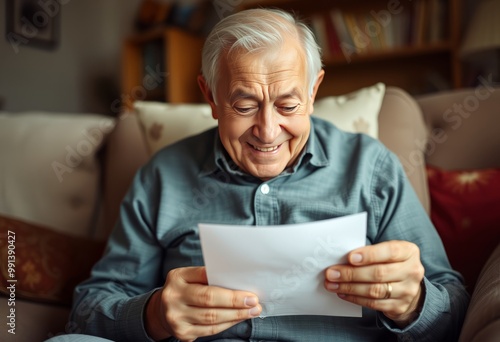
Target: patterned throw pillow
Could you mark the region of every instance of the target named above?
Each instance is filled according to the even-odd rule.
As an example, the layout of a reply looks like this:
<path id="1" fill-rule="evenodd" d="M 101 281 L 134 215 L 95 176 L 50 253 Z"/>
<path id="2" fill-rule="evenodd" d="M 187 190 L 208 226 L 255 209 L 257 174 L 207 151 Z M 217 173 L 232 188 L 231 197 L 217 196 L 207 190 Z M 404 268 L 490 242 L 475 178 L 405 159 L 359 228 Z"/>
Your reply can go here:
<path id="1" fill-rule="evenodd" d="M 431 166 L 427 166 L 427 170 L 431 204 L 431 218 L 442 239 L 452 266 L 464 276 L 467 287 L 470 293 L 473 291 L 478 275 L 491 253 L 500 242 L 500 169 L 464 170 L 447 171 Z"/>
<path id="2" fill-rule="evenodd" d="M 74 287 L 89 276 L 92 266 L 101 256 L 105 243 L 95 241 L 85 238 L 67 235 L 50 229 L 11 218 L 0 216 L 0 253 L 2 262 L 0 266 L 0 293 L 10 296 L 13 291 L 16 298 L 20 298 L 67 305 L 71 304 Z"/>

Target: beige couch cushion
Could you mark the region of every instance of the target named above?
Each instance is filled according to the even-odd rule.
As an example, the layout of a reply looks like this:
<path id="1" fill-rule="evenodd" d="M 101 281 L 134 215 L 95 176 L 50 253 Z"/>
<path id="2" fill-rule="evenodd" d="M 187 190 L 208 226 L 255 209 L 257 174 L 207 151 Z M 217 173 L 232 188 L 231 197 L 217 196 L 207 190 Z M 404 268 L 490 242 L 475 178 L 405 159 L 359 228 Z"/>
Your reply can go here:
<path id="1" fill-rule="evenodd" d="M 70 114 L 39 112 L 10 113 L 0 113 L 0 213 L 43 225 L 58 231 L 80 236 L 92 237 L 95 233 L 95 218 L 97 209 L 100 174 L 100 165 L 96 155 L 108 134 L 114 128 L 114 120 L 103 116 L 87 114 Z"/>

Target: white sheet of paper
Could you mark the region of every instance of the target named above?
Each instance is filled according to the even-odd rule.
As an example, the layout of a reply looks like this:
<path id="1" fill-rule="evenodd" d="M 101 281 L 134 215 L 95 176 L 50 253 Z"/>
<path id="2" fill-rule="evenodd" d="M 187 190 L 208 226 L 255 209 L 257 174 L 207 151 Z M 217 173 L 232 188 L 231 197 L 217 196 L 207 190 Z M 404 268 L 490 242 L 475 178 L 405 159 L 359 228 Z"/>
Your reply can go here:
<path id="1" fill-rule="evenodd" d="M 247 226 L 208 224 L 199 223 L 200 238 L 209 284 L 237 290 L 251 291 L 257 295 L 263 308 L 261 317 L 288 315 L 315 315 L 361 317 L 362 310 L 360 306 L 342 300 L 324 288 L 324 273 L 326 268 L 332 265 L 346 262 L 346 256 L 349 251 L 365 245 L 366 239 L 367 213 L 362 213 L 309 223 L 274 226 Z"/>

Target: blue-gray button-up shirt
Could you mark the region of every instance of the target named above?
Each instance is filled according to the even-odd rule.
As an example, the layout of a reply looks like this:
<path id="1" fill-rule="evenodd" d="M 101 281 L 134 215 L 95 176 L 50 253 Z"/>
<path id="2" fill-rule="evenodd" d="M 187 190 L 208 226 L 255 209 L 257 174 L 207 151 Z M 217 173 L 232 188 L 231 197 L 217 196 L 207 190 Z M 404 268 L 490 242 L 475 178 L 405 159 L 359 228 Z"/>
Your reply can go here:
<path id="1" fill-rule="evenodd" d="M 424 285 L 425 299 L 419 318 L 402 330 L 380 313 L 364 308 L 362 318 L 315 316 L 286 316 L 257 318 L 243 322 L 218 335 L 198 339 L 202 341 L 386 341 L 390 340 L 413 341 L 456 341 L 468 302 L 468 296 L 462 285 L 460 275 L 451 269 L 440 239 L 407 179 L 397 158 L 379 142 L 364 135 L 344 133 L 325 121 L 312 117 L 310 138 L 296 164 L 276 177 L 265 182 L 241 171 L 230 158 L 220 142 L 216 128 L 166 147 L 158 153 L 138 172 L 122 205 L 119 220 L 110 237 L 105 255 L 95 266 L 89 279 L 76 288 L 71 320 L 76 331 L 101 336 L 120 341 L 149 341 L 143 322 L 145 305 L 151 294 L 163 285 L 167 274 L 172 269 L 185 266 L 204 265 L 197 228 L 199 222 L 247 225 L 276 225 L 315 221 L 366 211 L 368 215 L 367 245 L 389 240 L 407 240 L 419 245 L 425 273 Z"/>

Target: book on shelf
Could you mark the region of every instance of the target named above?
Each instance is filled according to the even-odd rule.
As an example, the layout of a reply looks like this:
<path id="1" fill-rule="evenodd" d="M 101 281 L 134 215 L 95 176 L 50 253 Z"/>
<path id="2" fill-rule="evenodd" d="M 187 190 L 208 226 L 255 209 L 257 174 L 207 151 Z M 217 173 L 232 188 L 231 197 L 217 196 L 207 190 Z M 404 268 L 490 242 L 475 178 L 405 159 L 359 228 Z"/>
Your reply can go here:
<path id="1" fill-rule="evenodd" d="M 333 8 L 327 13 L 319 13 L 312 16 L 310 20 L 310 25 L 326 58 L 343 56 L 348 60 L 352 54 L 362 54 L 377 53 L 403 47 L 424 46 L 445 40 L 446 11 L 449 0 L 416 0 L 406 6 L 396 13 L 389 13 L 389 11 L 352 11 L 339 8 Z"/>

